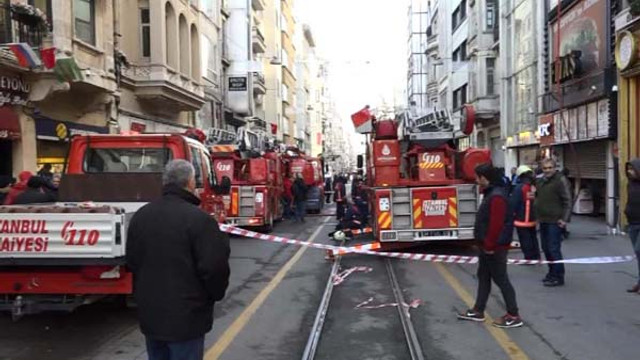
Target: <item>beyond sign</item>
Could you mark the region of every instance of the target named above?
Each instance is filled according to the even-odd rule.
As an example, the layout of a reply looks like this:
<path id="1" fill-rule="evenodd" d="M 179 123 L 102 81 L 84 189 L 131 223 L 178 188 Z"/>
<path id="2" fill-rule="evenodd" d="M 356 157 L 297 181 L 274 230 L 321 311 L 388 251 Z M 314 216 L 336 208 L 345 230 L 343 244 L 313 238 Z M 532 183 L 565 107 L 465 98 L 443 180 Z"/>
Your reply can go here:
<path id="1" fill-rule="evenodd" d="M 551 63 L 551 78 L 553 82 L 559 81 L 562 82 L 575 78 L 583 74 L 583 69 L 581 59 L 581 51 L 571 51 L 571 53 L 561 57 L 558 60 Z"/>

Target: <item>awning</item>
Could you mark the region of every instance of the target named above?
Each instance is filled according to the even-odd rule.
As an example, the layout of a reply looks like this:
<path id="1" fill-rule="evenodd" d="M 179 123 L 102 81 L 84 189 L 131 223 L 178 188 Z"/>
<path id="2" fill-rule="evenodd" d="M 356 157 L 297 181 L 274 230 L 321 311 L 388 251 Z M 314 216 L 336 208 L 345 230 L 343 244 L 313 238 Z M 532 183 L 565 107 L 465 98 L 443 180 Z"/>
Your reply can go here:
<path id="1" fill-rule="evenodd" d="M 21 133 L 20 128 L 19 117 L 17 113 L 9 106 L 2 106 L 0 109 L 0 139 L 19 139 Z"/>

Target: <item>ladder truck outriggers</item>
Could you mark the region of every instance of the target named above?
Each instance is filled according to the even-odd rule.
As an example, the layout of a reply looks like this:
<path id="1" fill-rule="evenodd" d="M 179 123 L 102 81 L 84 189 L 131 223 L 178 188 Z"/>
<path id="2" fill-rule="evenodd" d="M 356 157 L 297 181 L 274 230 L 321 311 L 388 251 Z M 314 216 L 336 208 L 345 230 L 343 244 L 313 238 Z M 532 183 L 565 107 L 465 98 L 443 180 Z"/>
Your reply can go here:
<path id="1" fill-rule="evenodd" d="M 490 150 L 471 148 L 459 151 L 457 144 L 459 139 L 472 133 L 474 124 L 473 106 L 467 105 L 463 108 L 460 128 L 455 130 L 448 111 L 437 111 L 413 120 L 407 112 L 391 120 L 374 121 L 372 131 L 368 137 L 366 155 L 366 184 L 369 189 L 369 198 L 374 234 L 383 243 L 393 243 L 473 239 L 473 227 L 479 201 L 479 190 L 475 182 L 474 170 L 477 165 L 491 162 Z M 362 159 L 358 158 L 359 167 L 362 168 Z"/>
<path id="2" fill-rule="evenodd" d="M 275 222 L 281 220 L 283 216 L 283 206 L 280 200 L 283 193 L 283 159 L 278 147 L 263 134 L 255 132 L 242 128 L 235 132 L 214 128 L 208 131 L 207 140 L 214 168 L 218 177 L 228 176 L 231 180 L 231 192 L 225 196 L 226 218 L 227 223 L 242 227 L 254 227 L 264 232 L 271 232 Z"/>

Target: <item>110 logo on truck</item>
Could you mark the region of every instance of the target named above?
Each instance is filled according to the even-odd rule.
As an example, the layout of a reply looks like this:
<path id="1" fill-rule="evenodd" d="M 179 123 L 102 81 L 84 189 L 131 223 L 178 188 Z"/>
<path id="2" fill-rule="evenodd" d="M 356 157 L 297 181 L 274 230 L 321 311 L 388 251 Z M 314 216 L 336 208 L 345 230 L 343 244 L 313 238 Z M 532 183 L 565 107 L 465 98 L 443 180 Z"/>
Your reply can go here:
<path id="1" fill-rule="evenodd" d="M 99 231 L 95 230 L 79 230 L 73 229 L 74 222 L 69 221 L 64 224 L 61 233 L 62 238 L 64 239 L 65 245 L 74 246 L 86 246 L 84 245 L 92 246 L 96 245 L 98 241 L 100 236 Z M 79 236 L 76 238 L 77 234 Z"/>

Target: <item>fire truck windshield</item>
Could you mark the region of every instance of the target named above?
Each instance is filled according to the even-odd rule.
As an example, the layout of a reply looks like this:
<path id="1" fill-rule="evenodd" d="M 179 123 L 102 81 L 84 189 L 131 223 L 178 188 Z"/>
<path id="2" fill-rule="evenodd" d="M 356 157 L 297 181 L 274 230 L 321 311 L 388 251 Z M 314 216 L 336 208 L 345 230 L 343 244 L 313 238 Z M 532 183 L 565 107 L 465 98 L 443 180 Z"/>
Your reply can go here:
<path id="1" fill-rule="evenodd" d="M 91 148 L 86 151 L 84 166 L 85 172 L 90 173 L 161 173 L 166 163 L 173 158 L 170 149 L 154 148 Z"/>

